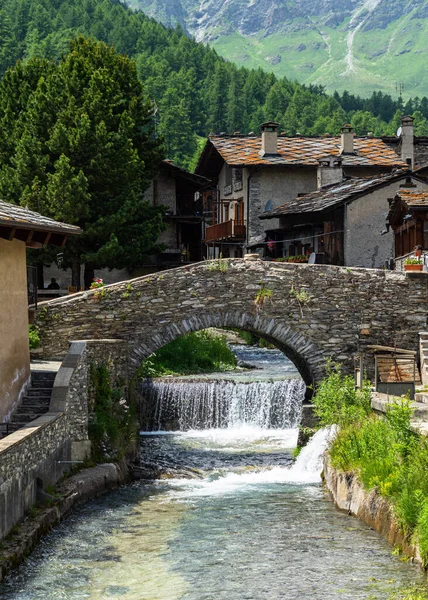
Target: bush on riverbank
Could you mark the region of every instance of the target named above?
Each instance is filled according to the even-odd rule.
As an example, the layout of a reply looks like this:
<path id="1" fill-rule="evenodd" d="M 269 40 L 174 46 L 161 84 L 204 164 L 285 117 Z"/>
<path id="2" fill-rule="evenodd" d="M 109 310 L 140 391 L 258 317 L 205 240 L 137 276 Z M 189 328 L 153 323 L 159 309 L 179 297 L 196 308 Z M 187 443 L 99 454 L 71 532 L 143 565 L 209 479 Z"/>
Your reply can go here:
<path id="1" fill-rule="evenodd" d="M 412 413 L 409 400 L 405 398 L 396 399 L 384 416 L 379 416 L 370 410 L 367 400 L 370 396 L 368 388 L 361 391 L 350 389 L 354 386 L 353 379 L 341 375 L 339 368 L 330 369 L 313 400 L 323 425 L 339 423 L 340 429 L 329 450 L 332 466 L 344 472 L 356 472 L 364 487 L 368 490 L 376 488 L 379 493 L 391 502 L 396 518 L 402 530 L 418 544 L 424 566 L 428 566 L 428 439 L 417 435 L 412 429 L 410 424 Z"/>
<path id="2" fill-rule="evenodd" d="M 222 336 L 217 336 L 207 331 L 201 331 L 196 333 L 191 333 L 178 338 L 147 358 L 142 364 L 139 371 L 140 377 L 157 377 L 169 375 L 182 375 L 210 373 L 235 369 L 237 365 L 236 357 L 227 345 L 226 338 Z"/>
<path id="3" fill-rule="evenodd" d="M 355 389 L 355 382 L 354 377 L 349 375 L 343 376 L 339 365 L 335 365 L 328 363 L 326 368 L 327 376 L 319 385 L 315 396 L 313 402 L 315 406 L 315 413 L 319 420 L 321 425 L 325 426 L 333 424 L 344 426 L 350 423 L 362 420 L 371 412 L 371 407 L 370 386 L 369 382 L 365 381 L 362 389 Z"/>
<path id="4" fill-rule="evenodd" d="M 125 397 L 124 387 L 112 387 L 110 379 L 110 374 L 108 368 L 104 363 L 100 365 L 91 367 L 91 383 L 93 390 L 93 398 L 89 408 L 89 422 L 88 429 L 92 447 L 92 458 L 97 462 L 104 462 L 108 460 L 118 461 L 125 457 L 134 453 L 138 435 L 138 425 L 134 408 Z"/>

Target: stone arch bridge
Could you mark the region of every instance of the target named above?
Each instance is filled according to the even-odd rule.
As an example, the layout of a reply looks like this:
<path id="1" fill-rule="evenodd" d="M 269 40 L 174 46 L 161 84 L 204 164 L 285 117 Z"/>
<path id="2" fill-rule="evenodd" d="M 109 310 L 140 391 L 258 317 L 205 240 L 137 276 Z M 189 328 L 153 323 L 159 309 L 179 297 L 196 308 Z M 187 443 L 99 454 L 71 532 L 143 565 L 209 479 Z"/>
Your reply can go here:
<path id="1" fill-rule="evenodd" d="M 124 339 L 128 341 L 131 377 L 143 359 L 177 337 L 189 332 L 211 327 L 236 327 L 255 332 L 276 344 L 296 365 L 307 384 L 315 384 L 324 376 L 326 361 L 330 358 L 343 363 L 349 371 L 353 369 L 353 357 L 360 353 L 367 356 L 367 345 L 378 344 L 418 350 L 418 332 L 427 328 L 428 276 L 420 273 L 412 275 L 388 271 L 315 265 L 302 265 L 234 259 L 220 262 L 212 261 L 171 270 L 107 286 L 101 290 L 88 291 L 40 304 L 36 321 L 40 328 L 43 357 L 64 357 L 71 340 L 100 339 Z M 369 370 L 372 361 L 364 362 Z"/>

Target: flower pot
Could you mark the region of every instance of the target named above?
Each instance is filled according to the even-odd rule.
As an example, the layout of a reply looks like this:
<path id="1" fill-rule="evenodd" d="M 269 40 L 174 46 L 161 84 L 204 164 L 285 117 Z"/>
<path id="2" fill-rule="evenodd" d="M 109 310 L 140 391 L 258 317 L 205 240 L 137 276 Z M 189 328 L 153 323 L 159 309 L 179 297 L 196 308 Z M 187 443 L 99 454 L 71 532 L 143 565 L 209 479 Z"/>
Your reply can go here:
<path id="1" fill-rule="evenodd" d="M 405 264 L 404 267 L 405 271 L 415 272 L 416 271 L 422 271 L 423 269 L 423 265 L 421 264 Z"/>

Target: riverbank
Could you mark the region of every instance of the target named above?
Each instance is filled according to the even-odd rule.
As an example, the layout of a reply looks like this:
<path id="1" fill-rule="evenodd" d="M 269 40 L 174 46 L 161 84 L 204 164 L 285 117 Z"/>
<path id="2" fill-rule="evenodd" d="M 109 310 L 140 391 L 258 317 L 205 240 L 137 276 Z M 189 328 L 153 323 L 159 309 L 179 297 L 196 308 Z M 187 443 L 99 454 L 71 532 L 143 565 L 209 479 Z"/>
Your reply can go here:
<path id="1" fill-rule="evenodd" d="M 404 534 L 395 517 L 391 503 L 374 489 L 369 491 L 365 490 L 355 473 L 349 473 L 340 472 L 332 466 L 328 453 L 326 451 L 324 458 L 323 479 L 326 487 L 330 493 L 336 508 L 359 519 L 384 537 L 394 549 L 398 549 L 411 560 L 422 567 L 422 561 L 418 545 L 411 542 L 410 538 Z"/>
<path id="2" fill-rule="evenodd" d="M 66 479 L 56 487 L 52 496 L 45 494 L 45 500 L 46 506 L 32 509 L 29 513 L 12 531 L 9 536 L 0 542 L 0 582 L 9 573 L 23 562 L 23 561 L 37 545 L 41 538 L 59 524 L 71 511 L 75 506 L 82 504 L 118 487 L 126 482 L 129 478 L 127 466 L 124 462 L 120 464 L 111 463 L 98 465 L 92 468 L 84 469 L 77 474 Z"/>

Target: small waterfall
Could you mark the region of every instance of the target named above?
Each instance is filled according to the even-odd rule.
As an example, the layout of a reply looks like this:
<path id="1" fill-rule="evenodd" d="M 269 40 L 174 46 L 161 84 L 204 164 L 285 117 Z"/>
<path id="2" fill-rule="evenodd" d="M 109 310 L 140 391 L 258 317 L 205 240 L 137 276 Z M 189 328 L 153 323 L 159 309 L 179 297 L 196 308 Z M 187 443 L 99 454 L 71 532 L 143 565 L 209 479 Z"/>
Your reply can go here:
<path id="1" fill-rule="evenodd" d="M 199 382 L 191 381 L 145 381 L 142 386 L 143 405 L 141 422 L 146 430 L 157 431 L 164 429 L 186 431 L 194 429 L 223 429 L 249 425 L 265 429 L 281 429 L 294 428 L 299 424 L 305 391 L 305 385 L 303 380 L 262 381 L 247 383 L 220 380 Z"/>
<path id="2" fill-rule="evenodd" d="M 330 442 L 336 434 L 336 426 L 322 428 L 311 438 L 309 442 L 302 450 L 293 466 L 290 470 L 291 480 L 315 481 L 319 481 L 323 468 L 323 459 L 324 453 Z"/>

